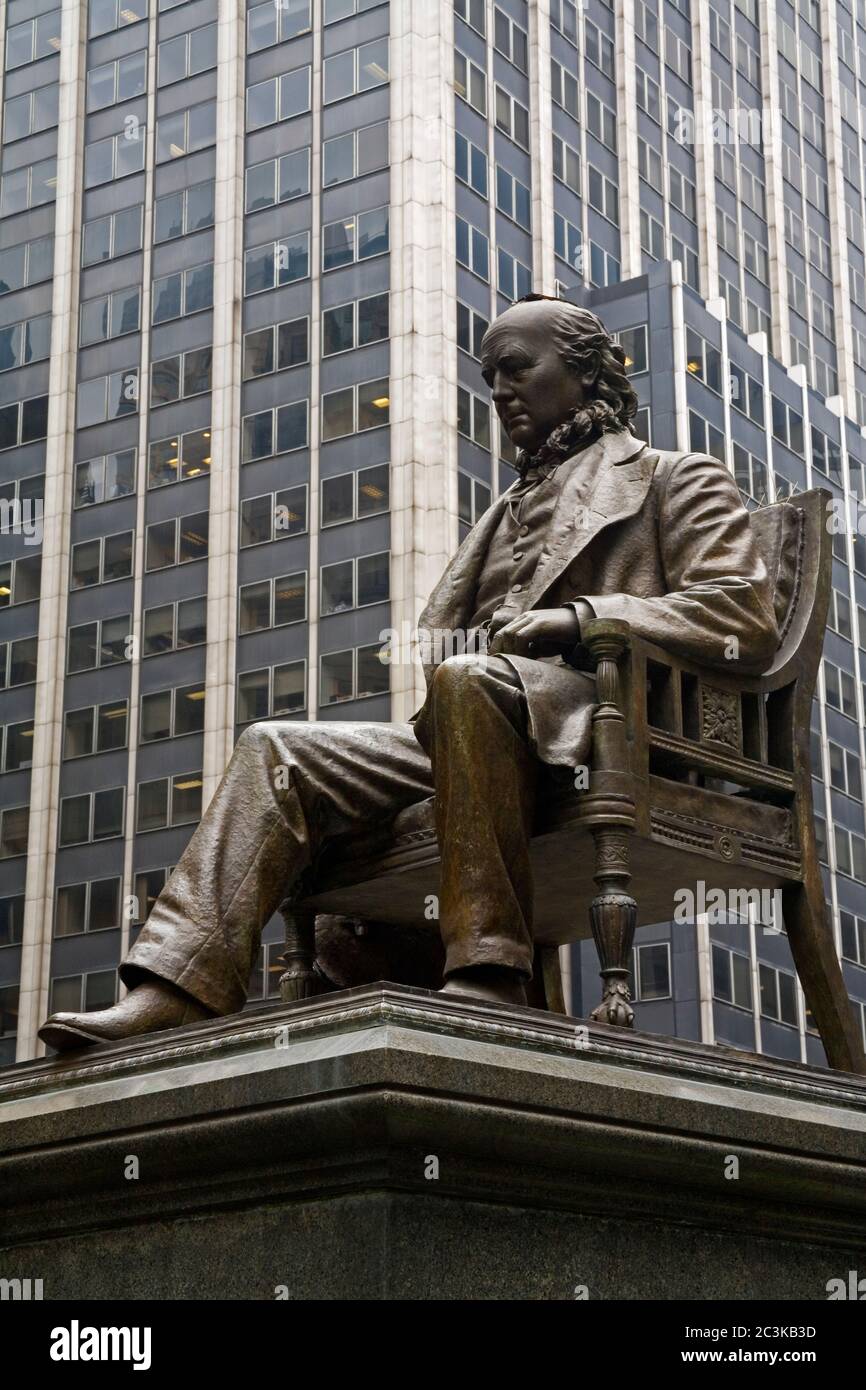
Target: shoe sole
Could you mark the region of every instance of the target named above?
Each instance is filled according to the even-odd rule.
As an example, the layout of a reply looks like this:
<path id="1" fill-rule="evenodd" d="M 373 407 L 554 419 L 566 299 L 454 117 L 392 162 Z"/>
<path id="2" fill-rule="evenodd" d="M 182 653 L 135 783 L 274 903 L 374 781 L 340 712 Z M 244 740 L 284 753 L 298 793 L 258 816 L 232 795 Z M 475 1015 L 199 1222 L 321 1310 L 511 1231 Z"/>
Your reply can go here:
<path id="1" fill-rule="evenodd" d="M 53 1024 L 45 1026 L 39 1030 L 38 1035 L 43 1042 L 59 1051 L 70 1051 L 92 1045 L 106 1042 L 111 1040 L 64 1024 Z"/>

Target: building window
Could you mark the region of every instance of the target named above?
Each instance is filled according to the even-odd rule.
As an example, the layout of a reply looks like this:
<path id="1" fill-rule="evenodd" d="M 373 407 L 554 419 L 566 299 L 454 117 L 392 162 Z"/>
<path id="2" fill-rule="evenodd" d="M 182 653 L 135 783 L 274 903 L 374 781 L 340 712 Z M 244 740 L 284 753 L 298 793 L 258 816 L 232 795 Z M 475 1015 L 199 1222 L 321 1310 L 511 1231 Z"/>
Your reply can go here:
<path id="1" fill-rule="evenodd" d="M 243 375 L 245 381 L 307 363 L 309 359 L 309 317 L 302 317 L 252 331 L 244 335 L 243 348 Z"/>
<path id="2" fill-rule="evenodd" d="M 457 301 L 457 342 L 459 348 L 479 360 L 482 340 L 489 326 L 489 320 L 469 306 Z"/>
<path id="3" fill-rule="evenodd" d="M 22 894 L 0 898 L 0 947 L 20 945 L 23 939 L 25 896 Z"/>
<path id="4" fill-rule="evenodd" d="M 320 616 L 327 616 L 388 601 L 390 596 L 390 553 L 386 551 L 345 560 L 320 567 Z"/>
<path id="5" fill-rule="evenodd" d="M 63 760 L 68 760 L 92 754 L 127 747 L 128 701 L 124 699 L 103 704 L 66 711 L 64 718 Z"/>
<path id="6" fill-rule="evenodd" d="M 689 410 L 689 421 L 690 448 L 696 452 L 708 454 L 725 464 L 725 440 L 724 433 L 694 411 Z"/>
<path id="7" fill-rule="evenodd" d="M 157 121 L 155 160 L 157 164 L 168 162 L 216 144 L 216 100 L 209 100 L 196 105 L 189 109 L 160 117 Z"/>
<path id="8" fill-rule="evenodd" d="M 276 5 L 270 0 L 263 4 L 257 4 L 247 11 L 247 52 L 252 53 L 285 41 L 309 30 L 311 26 L 311 0 L 282 0 Z"/>
<path id="9" fill-rule="evenodd" d="M 554 177 L 563 183 L 579 196 L 581 192 L 580 171 L 580 156 L 578 150 L 570 145 L 559 136 L 554 133 L 553 138 L 553 169 Z"/>
<path id="10" fill-rule="evenodd" d="M 246 128 L 247 133 L 293 118 L 309 111 L 311 104 L 311 68 L 307 65 L 248 87 L 246 94 Z"/>
<path id="11" fill-rule="evenodd" d="M 112 1006 L 116 997 L 117 978 L 115 969 L 76 975 L 52 978 L 50 1012 L 67 1011 L 75 1012 L 100 1010 Z"/>
<path id="12" fill-rule="evenodd" d="M 454 50 L 454 84 L 456 93 L 483 116 L 486 116 L 487 110 L 486 74 L 483 69 L 468 59 L 458 48 Z"/>
<path id="13" fill-rule="evenodd" d="M 482 35 L 486 35 L 485 6 L 484 0 L 454 0 L 454 10 L 457 15 L 478 32 Z M 340 0 L 326 0 L 327 4 L 340 3 Z"/>
<path id="14" fill-rule="evenodd" d="M 586 99 L 586 114 L 588 131 L 615 153 L 617 149 L 617 125 L 616 112 L 601 102 L 592 92 L 587 92 Z"/>
<path id="15" fill-rule="evenodd" d="M 862 883 L 866 883 L 866 838 L 836 824 L 834 832 L 837 872 L 853 878 Z"/>
<path id="16" fill-rule="evenodd" d="M 717 394 L 721 396 L 723 387 L 721 354 L 718 348 L 709 343 L 691 329 L 686 329 L 686 369 L 692 376 L 701 381 Z"/>
<path id="17" fill-rule="evenodd" d="M 579 120 L 579 96 L 577 79 L 555 59 L 551 58 L 551 93 L 553 102 L 572 116 L 575 120 Z"/>
<path id="18" fill-rule="evenodd" d="M 307 484 L 243 500 L 241 504 L 240 531 L 240 547 L 244 548 L 305 533 L 307 529 Z"/>
<path id="19" fill-rule="evenodd" d="M 389 46 L 387 38 L 380 38 L 354 48 L 351 48 L 326 58 L 323 64 L 323 103 L 328 104 L 387 83 L 389 79 Z"/>
<path id="20" fill-rule="evenodd" d="M 8 97 L 4 103 L 3 122 L 3 143 L 10 143 L 55 127 L 58 123 L 59 86 L 55 84 L 35 89 L 17 97 Z"/>
<path id="21" fill-rule="evenodd" d="M 734 441 L 733 450 L 734 473 L 739 488 L 746 498 L 751 498 L 758 502 L 765 502 L 768 497 L 768 472 L 766 462 L 751 454 L 740 445 Z"/>
<path id="22" fill-rule="evenodd" d="M 147 18 L 148 10 L 147 0 L 90 0 L 89 9 L 89 37 L 94 38 L 135 23 Z"/>
<path id="23" fill-rule="evenodd" d="M 244 417 L 242 429 L 242 462 L 244 463 L 306 447 L 309 439 L 309 401 L 305 399 Z"/>
<path id="24" fill-rule="evenodd" d="M 603 72 L 610 80 L 615 80 L 615 66 L 614 45 L 612 40 L 587 18 L 585 18 L 584 27 L 584 49 L 586 58 Z"/>
<path id="25" fill-rule="evenodd" d="M 46 438 L 48 413 L 48 395 L 23 400 L 0 407 L 0 450 L 7 449 Z"/>
<path id="26" fill-rule="evenodd" d="M 211 462 L 211 430 L 194 430 L 171 438 L 153 441 L 148 448 L 148 488 L 154 488 L 200 476 L 209 471 Z"/>
<path id="27" fill-rule="evenodd" d="M 324 310 L 322 318 L 322 357 L 331 356 L 389 338 L 389 294 L 385 292 Z"/>
<path id="28" fill-rule="evenodd" d="M 794 974 L 776 969 L 762 962 L 758 962 L 760 997 L 760 1016 L 798 1028 L 798 1016 L 796 986 L 796 978 Z"/>
<path id="29" fill-rule="evenodd" d="M 135 286 L 82 302 L 80 309 L 80 346 L 84 347 L 140 330 L 140 287 Z"/>
<path id="30" fill-rule="evenodd" d="M 323 479 L 321 483 L 321 527 L 326 527 L 381 514 L 389 510 L 389 465 L 385 463 Z"/>
<path id="31" fill-rule="evenodd" d="M 479 479 L 458 469 L 458 515 L 460 523 L 468 527 L 474 526 L 491 504 L 492 495 L 490 487 Z"/>
<path id="32" fill-rule="evenodd" d="M 772 430 L 774 438 L 778 439 L 800 457 L 804 457 L 804 443 L 803 420 L 802 415 L 777 397 L 772 395 L 771 399 L 772 411 Z"/>
<path id="33" fill-rule="evenodd" d="M 529 111 L 503 88 L 497 85 L 495 89 L 495 125 L 524 150 L 529 150 Z"/>
<path id="34" fill-rule="evenodd" d="M 322 398 L 322 440 L 326 441 L 389 424 L 389 409 L 390 403 L 388 378 L 380 378 L 324 394 Z"/>
<path id="35" fill-rule="evenodd" d="M 0 562 L 0 608 L 35 601 L 40 597 L 41 585 L 41 556 L 37 555 L 8 562 Z"/>
<path id="36" fill-rule="evenodd" d="M 616 225 L 619 219 L 618 186 L 593 165 L 588 165 L 588 199 L 591 206 Z"/>
<path id="37" fill-rule="evenodd" d="M 0 296 L 52 279 L 53 273 L 53 237 L 46 237 L 16 244 L 0 251 Z"/>
<path id="38" fill-rule="evenodd" d="M 85 267 L 105 262 L 140 250 L 142 245 L 143 205 L 138 204 L 107 216 L 92 220 L 84 224 L 82 240 L 82 263 Z"/>
<path id="39" fill-rule="evenodd" d="M 554 249 L 557 256 L 571 266 L 578 274 L 582 274 L 583 266 L 582 234 L 580 228 L 566 219 L 560 213 L 554 213 Z"/>
<path id="40" fill-rule="evenodd" d="M 389 248 L 389 207 L 382 207 L 365 212 L 361 212 L 323 226 L 322 233 L 323 258 L 322 269 L 326 271 L 388 252 Z"/>
<path id="41" fill-rule="evenodd" d="M 159 243 L 178 238 L 214 225 L 214 180 L 208 180 L 156 199 L 154 207 L 154 242 Z"/>
<path id="42" fill-rule="evenodd" d="M 866 920 L 845 910 L 840 910 L 841 942 L 842 956 L 846 959 L 866 968 Z"/>
<path id="43" fill-rule="evenodd" d="M 137 366 L 126 370 L 79 382 L 77 394 L 77 423 L 79 429 L 136 413 L 138 409 L 139 376 Z"/>
<path id="44" fill-rule="evenodd" d="M 825 685 L 825 696 L 827 704 L 853 719 L 857 717 L 855 686 L 854 677 L 846 671 L 842 670 L 824 658 L 823 664 Z"/>
<path id="45" fill-rule="evenodd" d="M 494 7 L 494 48 L 508 59 L 518 70 L 525 74 L 528 72 L 528 33 L 497 7 Z"/>
<path id="46" fill-rule="evenodd" d="M 458 132 L 455 132 L 455 172 L 457 178 L 469 186 L 485 200 L 488 196 L 488 166 L 486 152 Z"/>
<path id="47" fill-rule="evenodd" d="M 648 371 L 647 330 L 647 324 L 642 324 L 637 326 L 619 330 L 616 337 L 625 354 L 625 364 L 626 370 L 630 376 L 635 376 Z"/>
<path id="48" fill-rule="evenodd" d="M 350 179 L 388 168 L 388 121 L 378 121 L 373 125 L 365 125 L 355 131 L 350 131 L 323 142 L 321 149 L 321 176 L 322 188 L 329 188 L 336 183 L 344 183 Z"/>
<path id="49" fill-rule="evenodd" d="M 128 531 L 77 543 L 71 547 L 70 589 L 79 589 L 131 576 L 133 568 L 133 531 Z"/>
<path id="50" fill-rule="evenodd" d="M 278 287 L 307 277 L 310 273 L 309 258 L 310 232 L 306 231 L 246 251 L 244 259 L 244 295 L 248 296 Z"/>
<path id="51" fill-rule="evenodd" d="M 390 672 L 386 654 L 378 643 L 370 646 L 323 654 L 320 659 L 320 687 L 319 704 L 324 706 L 348 700 L 365 698 L 390 693 Z"/>
<path id="52" fill-rule="evenodd" d="M 134 124 L 126 131 L 85 145 L 85 188 L 90 189 L 144 170 L 146 128 L 141 124 Z"/>
<path id="53" fill-rule="evenodd" d="M 192 685 L 142 694 L 141 700 L 140 737 L 142 743 L 180 737 L 188 734 L 201 732 L 204 728 L 205 698 L 205 688 L 200 682 Z"/>
<path id="54" fill-rule="evenodd" d="M 267 668 L 239 673 L 237 680 L 237 722 L 243 724 L 280 715 L 289 715 L 303 712 L 306 707 L 306 662 L 302 660 Z"/>
<path id="55" fill-rule="evenodd" d="M 500 294 L 513 301 L 521 298 L 532 291 L 532 273 L 530 268 L 501 248 L 497 248 L 497 287 Z"/>
<path id="56" fill-rule="evenodd" d="M 207 346 L 153 362 L 151 369 L 151 409 L 156 407 L 189 397 L 209 392 L 211 388 L 212 346 Z"/>
<path id="57" fill-rule="evenodd" d="M 206 640 L 206 596 L 199 596 L 145 610 L 143 626 L 143 657 L 203 644 Z"/>
<path id="58" fill-rule="evenodd" d="M 749 957 L 713 943 L 712 950 L 713 998 L 747 1010 L 752 1010 L 751 967 Z"/>
<path id="59" fill-rule="evenodd" d="M 56 894 L 54 925 L 54 937 L 61 937 L 120 927 L 120 896 L 121 880 L 117 877 L 103 879 L 60 886 Z"/>
<path id="60" fill-rule="evenodd" d="M 636 946 L 633 953 L 632 978 L 634 1001 L 647 1001 L 672 998 L 670 948 L 669 942 L 662 942 Z"/>
<path id="61" fill-rule="evenodd" d="M 127 614 L 122 616 L 78 625 L 69 629 L 67 641 L 67 674 L 121 663 L 130 659 L 131 635 L 131 616 Z"/>
<path id="62" fill-rule="evenodd" d="M 50 355 L 51 325 L 51 314 L 36 317 L 0 328 L 0 372 L 16 369 L 40 361 L 47 360 Z"/>
<path id="63" fill-rule="evenodd" d="M 456 217 L 456 256 L 458 263 L 464 266 L 485 281 L 489 281 L 489 242 L 486 235 L 461 217 Z"/>
<path id="64" fill-rule="evenodd" d="M 300 150 L 292 150 L 290 154 L 281 155 L 279 159 L 267 159 L 261 164 L 253 164 L 246 170 L 246 197 L 244 206 L 245 212 L 256 212 L 261 208 L 273 207 L 275 203 L 287 203 L 293 198 L 300 198 L 310 191 L 310 147 Z"/>
<path id="65" fill-rule="evenodd" d="M 15 169 L 0 176 L 0 218 L 56 201 L 56 158 L 51 158 L 34 164 Z"/>
<path id="66" fill-rule="evenodd" d="M 2 752 L 0 763 L 3 772 L 10 772 L 30 768 L 32 763 L 34 727 L 32 718 L 23 722 L 0 726 L 0 748 Z"/>
<path id="67" fill-rule="evenodd" d="M 33 636 L 0 644 L 0 689 L 7 689 L 35 682 L 37 670 L 37 638 Z"/>
<path id="68" fill-rule="evenodd" d="M 211 308 L 213 301 L 213 264 L 209 263 L 180 271 L 153 281 L 153 292 L 152 323 L 155 325 Z"/>
<path id="69" fill-rule="evenodd" d="M 171 777 L 139 783 L 137 789 L 137 811 L 136 830 L 140 832 L 193 823 L 200 819 L 201 813 L 202 780 L 200 771 L 175 774 Z"/>
<path id="70" fill-rule="evenodd" d="M 550 12 L 551 24 L 567 39 L 573 44 L 577 45 L 577 6 L 570 0 L 551 0 Z"/>
<path id="71" fill-rule="evenodd" d="M 0 859 L 16 857 L 26 854 L 29 826 L 29 806 L 5 808 L 0 811 Z"/>
<path id="72" fill-rule="evenodd" d="M 204 511 L 186 516 L 173 518 L 147 526 L 145 538 L 145 571 L 149 572 L 206 558 L 208 553 L 208 512 Z"/>
<path id="73" fill-rule="evenodd" d="M 490 407 L 488 401 L 457 385 L 457 431 L 484 449 L 490 450 Z"/>
<path id="74" fill-rule="evenodd" d="M 119 787 L 106 790 L 61 798 L 60 805 L 59 847 L 118 837 L 123 834 L 124 807 L 126 798 L 126 787 Z"/>
<path id="75" fill-rule="evenodd" d="M 217 24 L 214 22 L 162 41 L 157 46 L 157 87 L 163 87 L 214 68 L 217 63 Z"/>
<path id="76" fill-rule="evenodd" d="M 528 231 L 531 230 L 531 190 L 501 166 L 496 166 L 496 208 Z"/>
<path id="77" fill-rule="evenodd" d="M 6 39 L 6 70 L 9 71 L 46 57 L 55 56 L 60 50 L 61 28 L 61 10 L 59 6 L 54 11 L 8 28 Z"/>
<path id="78" fill-rule="evenodd" d="M 147 50 L 143 49 L 118 59 L 89 69 L 87 73 L 86 98 L 86 111 L 90 113 L 107 108 L 120 102 L 133 99 L 144 94 L 147 88 Z"/>
<path id="79" fill-rule="evenodd" d="M 307 616 L 307 575 L 305 570 L 273 579 L 269 579 L 241 586 L 239 596 L 239 633 L 243 635 L 305 621 Z"/>

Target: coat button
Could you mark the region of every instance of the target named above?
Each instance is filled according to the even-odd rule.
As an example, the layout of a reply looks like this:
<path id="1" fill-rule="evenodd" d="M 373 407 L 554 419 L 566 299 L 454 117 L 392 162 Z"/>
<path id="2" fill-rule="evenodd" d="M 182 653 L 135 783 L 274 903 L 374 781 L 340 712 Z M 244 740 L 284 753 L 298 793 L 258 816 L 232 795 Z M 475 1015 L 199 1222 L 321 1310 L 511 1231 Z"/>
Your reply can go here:
<path id="1" fill-rule="evenodd" d="M 512 592 L 520 592 L 522 589 L 522 585 L 519 583 L 517 583 L 512 586 Z"/>
<path id="2" fill-rule="evenodd" d="M 520 528 L 520 535 L 527 535 L 529 532 L 529 526 L 524 524 Z"/>
<path id="3" fill-rule="evenodd" d="M 524 553 L 516 550 L 513 554 L 513 561 L 521 561 L 524 557 Z"/>

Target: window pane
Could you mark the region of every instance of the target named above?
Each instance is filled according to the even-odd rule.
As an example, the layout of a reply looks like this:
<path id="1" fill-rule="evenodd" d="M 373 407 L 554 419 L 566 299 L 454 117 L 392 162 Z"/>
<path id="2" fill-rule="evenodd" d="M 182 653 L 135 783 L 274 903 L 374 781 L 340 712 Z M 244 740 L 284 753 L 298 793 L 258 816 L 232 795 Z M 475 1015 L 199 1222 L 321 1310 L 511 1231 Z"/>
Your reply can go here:
<path id="1" fill-rule="evenodd" d="M 320 614 L 323 616 L 349 610 L 354 606 L 353 561 L 348 560 L 321 567 L 321 591 Z"/>
<path id="2" fill-rule="evenodd" d="M 208 181 L 189 188 L 186 193 L 186 232 L 190 233 L 213 225 L 215 213 L 214 200 L 214 181 Z"/>
<path id="3" fill-rule="evenodd" d="M 109 216 L 91 221 L 85 224 L 83 234 L 83 264 L 87 266 L 108 260 L 111 254 L 111 220 Z"/>
<path id="4" fill-rule="evenodd" d="M 176 523 L 173 519 L 168 521 L 154 524 L 148 527 L 146 533 L 146 562 L 145 567 L 148 571 L 170 566 L 175 563 L 176 540 Z"/>
<path id="5" fill-rule="evenodd" d="M 177 631 L 177 644 L 178 648 L 201 644 L 206 640 L 206 598 L 202 596 L 182 601 L 178 604 Z"/>
<path id="6" fill-rule="evenodd" d="M 357 480 L 357 513 L 359 517 L 387 511 L 389 507 L 389 464 L 383 464 L 358 471 Z"/>
<path id="7" fill-rule="evenodd" d="M 144 655 L 150 655 L 173 649 L 173 609 L 170 604 L 163 607 L 146 610 L 144 618 L 144 634 L 143 639 Z"/>
<path id="8" fill-rule="evenodd" d="M 387 338 L 389 334 L 389 297 L 387 293 L 364 299 L 358 302 L 358 345 L 362 345 Z"/>
<path id="9" fill-rule="evenodd" d="M 310 67 L 303 67 L 284 74 L 279 79 L 279 119 L 284 120 L 310 110 Z"/>
<path id="10" fill-rule="evenodd" d="M 390 688 L 390 669 L 387 661 L 382 661 L 382 647 L 374 645 L 364 648 L 359 648 L 357 654 L 357 696 L 360 697 L 387 693 Z"/>
<path id="11" fill-rule="evenodd" d="M 638 953 L 639 977 L 639 997 L 643 1000 L 657 999 L 669 996 L 671 992 L 670 986 L 668 949 L 666 944 L 640 947 Z"/>
<path id="12" fill-rule="evenodd" d="M 101 666 L 120 663 L 128 659 L 127 655 L 130 624 L 130 615 L 103 621 L 101 631 L 99 656 Z"/>
<path id="13" fill-rule="evenodd" d="M 358 432 L 389 423 L 389 380 L 385 378 L 374 381 L 358 384 Z"/>
<path id="14" fill-rule="evenodd" d="M 94 793 L 94 815 L 93 836 L 94 840 L 108 838 L 122 834 L 123 825 L 123 811 L 125 788 L 116 788 Z"/>
<path id="15" fill-rule="evenodd" d="M 355 219 L 327 224 L 323 230 L 323 270 L 327 271 L 352 262 L 354 256 L 355 234 Z"/>
<path id="16" fill-rule="evenodd" d="M 303 533 L 307 528 L 307 494 L 305 485 L 294 488 L 282 490 L 276 494 L 276 505 L 274 517 L 274 530 L 275 538 Z"/>
<path id="17" fill-rule="evenodd" d="M 97 656 L 97 623 L 90 623 L 71 629 L 69 634 L 68 653 L 68 672 L 72 672 L 95 668 Z"/>
<path id="18" fill-rule="evenodd" d="M 177 192 L 162 197 L 156 200 L 155 209 L 155 221 L 154 238 L 156 242 L 160 242 L 183 235 L 183 217 L 184 197 L 183 192 Z"/>
<path id="19" fill-rule="evenodd" d="M 304 620 L 306 616 L 306 573 L 302 572 L 274 580 L 274 625 L 278 626 Z"/>
<path id="20" fill-rule="evenodd" d="M 84 1007 L 85 1011 L 99 1010 L 114 1005 L 116 994 L 116 975 L 114 970 L 89 973 L 85 978 L 85 988 Z"/>
<path id="21" fill-rule="evenodd" d="M 120 924 L 119 901 L 120 880 L 115 877 L 95 881 L 90 884 L 90 906 L 88 922 L 88 930 L 93 931 L 115 927 Z"/>
<path id="22" fill-rule="evenodd" d="M 71 584 L 72 589 L 98 584 L 100 579 L 100 544 L 99 539 L 73 546 L 72 553 Z"/>
<path id="23" fill-rule="evenodd" d="M 323 655 L 321 659 L 321 689 L 320 704 L 325 705 L 352 698 L 353 692 L 353 652 L 350 650 Z"/>
<path id="24" fill-rule="evenodd" d="M 303 447 L 308 443 L 308 402 L 304 400 L 279 407 L 277 411 L 277 452 L 284 452 Z"/>
<path id="25" fill-rule="evenodd" d="M 72 758 L 90 754 L 93 750 L 94 711 L 91 707 L 67 712 L 65 716 L 63 758 Z"/>
<path id="26" fill-rule="evenodd" d="M 308 148 L 283 155 L 278 162 L 278 184 L 277 195 L 280 202 L 304 195 L 310 191 L 310 152 Z"/>
<path id="27" fill-rule="evenodd" d="M 340 182 L 352 179 L 355 175 L 355 133 L 351 132 L 328 140 L 323 143 L 323 186 L 328 187 Z"/>
<path id="28" fill-rule="evenodd" d="M 60 887 L 57 893 L 54 932 L 55 936 L 64 936 L 82 933 L 86 928 L 86 909 L 87 885 L 82 883 Z"/>
<path id="29" fill-rule="evenodd" d="M 387 251 L 389 244 L 389 208 L 385 207 L 358 215 L 358 259 L 368 258 Z"/>
<path id="30" fill-rule="evenodd" d="M 60 846 L 85 842 L 89 837 L 90 803 L 90 795 L 82 795 L 63 798 L 61 802 L 60 829 Z"/>
<path id="31" fill-rule="evenodd" d="M 322 439 L 327 440 L 352 433 L 354 422 L 354 390 L 350 387 L 323 395 L 322 401 Z"/>
<path id="32" fill-rule="evenodd" d="M 327 356 L 354 348 L 354 304 L 350 303 L 334 308 L 325 310 L 323 317 L 323 342 L 322 353 Z"/>
<path id="33" fill-rule="evenodd" d="M 270 627 L 270 580 L 241 586 L 240 595 L 239 630 L 242 634 Z"/>
<path id="34" fill-rule="evenodd" d="M 309 353 L 308 340 L 308 321 L 305 317 L 279 324 L 277 335 L 278 344 L 277 355 L 277 366 L 278 370 L 304 363 L 308 360 Z"/>
<path id="35" fill-rule="evenodd" d="M 208 513 L 204 512 L 181 519 L 180 528 L 179 563 L 184 563 L 207 557 L 208 551 Z"/>
<path id="36" fill-rule="evenodd" d="M 161 691 L 141 696 L 141 742 L 148 742 L 171 737 L 171 691 Z"/>
<path id="37" fill-rule="evenodd" d="M 25 722 L 7 726 L 6 739 L 5 770 L 11 771 L 32 767 L 34 727 L 32 719 Z"/>
<path id="38" fill-rule="evenodd" d="M 171 821 L 173 825 L 183 824 L 198 820 L 201 814 L 202 781 L 198 774 L 187 774 L 174 779 L 172 789 L 172 798 Z"/>
<path id="39" fill-rule="evenodd" d="M 127 704 L 125 700 L 105 704 L 99 707 L 97 719 L 97 752 L 126 747 L 127 738 Z"/>
<path id="40" fill-rule="evenodd" d="M 331 102 L 353 94 L 354 90 L 355 58 L 355 49 L 350 49 L 326 59 L 324 63 L 323 84 L 323 99 L 325 103 Z"/>
<path id="41" fill-rule="evenodd" d="M 357 601 L 359 606 L 388 601 L 389 595 L 390 558 L 388 552 L 359 557 L 357 564 Z"/>
<path id="42" fill-rule="evenodd" d="M 357 159 L 357 171 L 359 176 L 387 167 L 389 160 L 389 123 L 384 121 L 364 128 L 358 132 Z"/>
<path id="43" fill-rule="evenodd" d="M 113 256 L 118 257 L 139 249 L 141 245 L 142 213 L 141 207 L 138 206 L 118 212 L 113 218 Z"/>
<path id="44" fill-rule="evenodd" d="M 362 91 L 388 82 L 389 68 L 388 38 L 382 38 L 360 46 L 358 50 L 358 90 Z"/>
<path id="45" fill-rule="evenodd" d="M 166 779 L 160 779 L 155 781 L 140 783 L 137 792 L 137 830 L 143 831 L 164 826 L 168 818 L 168 783 Z"/>
<path id="46" fill-rule="evenodd" d="M 243 673 L 238 675 L 238 709 L 237 718 L 239 723 L 247 723 L 253 720 L 266 718 L 269 713 L 269 674 L 267 668 L 261 670 Z"/>
<path id="47" fill-rule="evenodd" d="M 297 712 L 304 709 L 306 704 L 305 681 L 305 663 L 301 661 L 274 668 L 273 679 L 273 714 Z"/>
<path id="48" fill-rule="evenodd" d="M 271 541 L 274 509 L 271 493 L 260 497 L 244 500 L 241 505 L 241 521 L 240 544 L 243 547 Z"/>
<path id="49" fill-rule="evenodd" d="M 353 495 L 354 491 L 354 474 L 347 474 L 322 480 L 322 526 L 328 526 L 353 519 L 354 509 Z"/>
<path id="50" fill-rule="evenodd" d="M 178 688 L 175 692 L 175 714 L 174 733 L 176 737 L 201 731 L 204 727 L 205 697 L 204 687 L 200 684 Z"/>
<path id="51" fill-rule="evenodd" d="M 244 380 L 271 373 L 274 369 L 274 327 L 267 328 L 251 332 L 244 336 Z"/>

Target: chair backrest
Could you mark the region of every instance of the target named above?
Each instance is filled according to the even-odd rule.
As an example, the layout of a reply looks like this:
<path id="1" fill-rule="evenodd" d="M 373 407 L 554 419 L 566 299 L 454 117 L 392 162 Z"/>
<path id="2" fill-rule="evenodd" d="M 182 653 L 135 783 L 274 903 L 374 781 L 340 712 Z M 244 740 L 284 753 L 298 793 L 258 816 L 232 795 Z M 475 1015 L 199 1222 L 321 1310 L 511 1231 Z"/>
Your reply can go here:
<path id="1" fill-rule="evenodd" d="M 770 504 L 751 513 L 752 530 L 768 572 L 773 588 L 775 614 L 780 633 L 780 647 L 784 643 L 796 611 L 802 585 L 807 516 L 803 506 L 798 506 L 796 498 Z"/>

